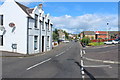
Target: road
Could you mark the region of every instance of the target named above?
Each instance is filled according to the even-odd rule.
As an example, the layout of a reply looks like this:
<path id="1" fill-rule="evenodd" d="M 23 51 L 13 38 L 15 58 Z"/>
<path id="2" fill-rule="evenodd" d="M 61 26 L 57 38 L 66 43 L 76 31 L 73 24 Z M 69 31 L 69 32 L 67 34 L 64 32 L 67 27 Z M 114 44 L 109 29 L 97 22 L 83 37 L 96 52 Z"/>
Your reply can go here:
<path id="1" fill-rule="evenodd" d="M 113 80 L 116 78 L 118 78 L 118 56 L 118 49 L 117 45 L 115 46 L 108 46 L 93 48 L 86 48 L 85 53 L 85 54 L 81 56 L 81 52 L 82 48 L 79 43 L 80 42 L 72 42 L 64 44 L 64 46 L 58 49 L 56 49 L 46 53 L 46 54 L 29 57 L 5 57 L 2 59 L 3 69 L 3 73 L 2 77 L 5 78 L 77 78 L 82 80 L 86 80 L 83 78 L 90 78 L 87 80 L 95 80 L 99 78 L 105 78 L 105 80 L 107 80 L 107 78 Z"/>
<path id="2" fill-rule="evenodd" d="M 118 74 L 119 68 L 120 68 L 118 64 L 120 64 L 119 60 L 118 59 L 118 45 L 105 45 L 107 46 L 103 46 L 94 48 L 95 47 L 90 48 L 86 48 L 85 53 L 85 55 L 83 57 L 83 61 L 84 69 L 91 74 L 86 75 L 88 74 L 83 75 L 86 77 L 84 78 L 88 78 L 91 77 L 92 79 L 92 75 L 95 79 L 101 78 L 105 80 L 118 80 L 118 78 L 120 75 Z"/>
<path id="3" fill-rule="evenodd" d="M 31 57 L 22 57 L 24 58 L 20 57 L 6 57 L 2 59 L 3 67 L 3 78 L 81 78 L 81 76 L 80 67 L 74 62 L 80 62 L 80 46 L 78 42 L 72 42 L 67 44 L 65 44 L 67 45 L 63 47 L 54 51 L 48 53 L 43 55 Z"/>

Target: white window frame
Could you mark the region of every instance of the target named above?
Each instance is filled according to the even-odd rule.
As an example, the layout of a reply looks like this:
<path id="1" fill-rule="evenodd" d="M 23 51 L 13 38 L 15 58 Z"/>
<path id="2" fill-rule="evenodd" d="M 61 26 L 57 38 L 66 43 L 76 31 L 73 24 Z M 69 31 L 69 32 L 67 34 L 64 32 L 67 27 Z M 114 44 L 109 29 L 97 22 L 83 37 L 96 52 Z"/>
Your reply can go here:
<path id="1" fill-rule="evenodd" d="M 0 15 L 0 25 L 3 25 L 3 15 Z"/>
<path id="2" fill-rule="evenodd" d="M 45 28 L 45 23 L 44 25 L 45 21 L 45 19 L 46 18 L 42 17 L 43 21 L 42 19 L 42 29 L 44 32 Z"/>
<path id="3" fill-rule="evenodd" d="M 35 19 L 34 23 L 35 21 L 34 28 L 38 28 L 38 16 L 39 15 L 35 14 Z"/>
<path id="4" fill-rule="evenodd" d="M 49 44 L 50 40 L 50 36 L 47 36 L 47 47 L 51 46 Z"/>
<path id="5" fill-rule="evenodd" d="M 38 50 L 38 36 L 35 35 L 34 38 L 34 50 Z"/>
<path id="6" fill-rule="evenodd" d="M 3 46 L 3 35 L 0 35 L 0 46 Z"/>

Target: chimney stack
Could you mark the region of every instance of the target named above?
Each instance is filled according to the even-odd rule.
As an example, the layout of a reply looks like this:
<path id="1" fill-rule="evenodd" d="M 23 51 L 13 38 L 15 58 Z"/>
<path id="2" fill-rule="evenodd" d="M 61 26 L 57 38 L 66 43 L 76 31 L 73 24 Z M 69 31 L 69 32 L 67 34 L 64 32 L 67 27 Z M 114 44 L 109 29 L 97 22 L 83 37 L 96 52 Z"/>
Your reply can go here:
<path id="1" fill-rule="evenodd" d="M 43 4 L 39 4 L 39 7 L 42 9 Z"/>

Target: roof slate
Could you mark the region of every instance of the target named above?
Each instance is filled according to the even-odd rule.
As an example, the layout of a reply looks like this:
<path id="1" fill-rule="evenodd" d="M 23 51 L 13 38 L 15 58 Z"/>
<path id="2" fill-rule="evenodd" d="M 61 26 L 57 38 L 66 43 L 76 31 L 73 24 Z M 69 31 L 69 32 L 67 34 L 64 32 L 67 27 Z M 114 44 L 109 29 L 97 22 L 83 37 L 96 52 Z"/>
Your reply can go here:
<path id="1" fill-rule="evenodd" d="M 84 35 L 95 35 L 95 32 L 93 31 L 84 31 Z"/>
<path id="2" fill-rule="evenodd" d="M 34 9 L 29 9 L 31 8 L 24 6 L 26 5 L 20 4 L 20 3 L 15 1 L 18 6 L 30 17 L 31 17 L 30 12 L 31 14 Z"/>

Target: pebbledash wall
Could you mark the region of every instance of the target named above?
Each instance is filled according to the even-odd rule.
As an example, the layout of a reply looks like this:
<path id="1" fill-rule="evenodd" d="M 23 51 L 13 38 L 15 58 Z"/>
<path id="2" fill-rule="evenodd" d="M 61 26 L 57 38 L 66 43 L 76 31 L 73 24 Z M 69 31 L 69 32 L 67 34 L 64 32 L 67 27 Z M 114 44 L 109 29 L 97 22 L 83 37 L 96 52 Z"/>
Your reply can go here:
<path id="1" fill-rule="evenodd" d="M 45 15 L 43 10 L 42 8 L 42 4 L 39 5 L 34 8 L 29 8 L 13 0 L 6 0 L 0 7 L 0 49 L 1 51 L 5 51 L 16 52 L 24 54 L 34 54 L 36 53 L 48 51 L 52 49 L 52 25 L 53 25 L 50 19 L 49 18 L 49 14 Z"/>

